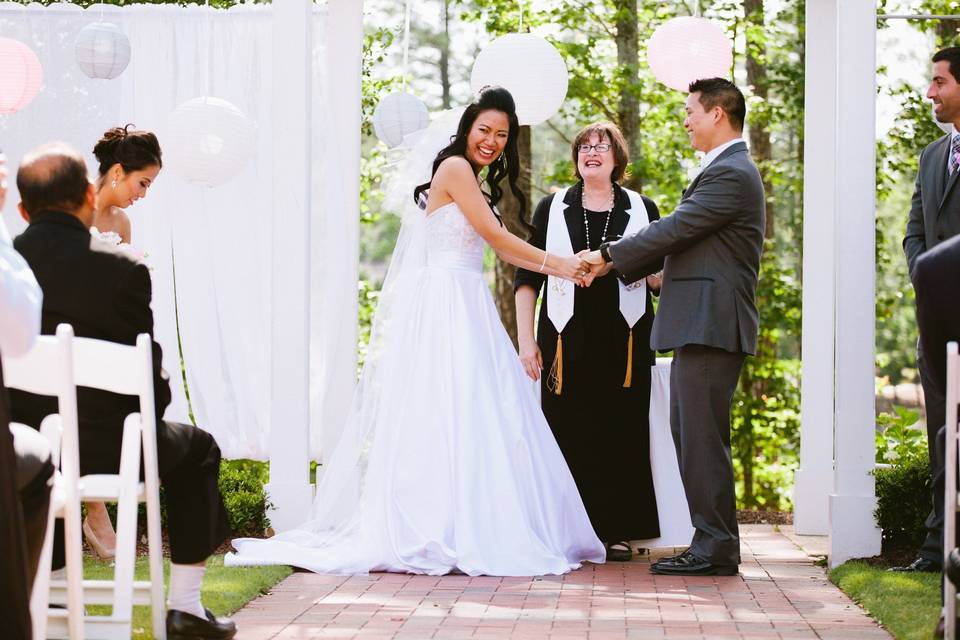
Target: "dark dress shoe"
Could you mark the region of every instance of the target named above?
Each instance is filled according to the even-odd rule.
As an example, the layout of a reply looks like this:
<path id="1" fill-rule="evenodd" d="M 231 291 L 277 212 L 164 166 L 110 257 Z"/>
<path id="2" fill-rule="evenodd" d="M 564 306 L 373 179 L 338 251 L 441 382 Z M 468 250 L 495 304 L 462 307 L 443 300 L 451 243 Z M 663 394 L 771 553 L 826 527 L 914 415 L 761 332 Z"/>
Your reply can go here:
<path id="1" fill-rule="evenodd" d="M 689 576 L 732 576 L 738 574 L 738 565 L 716 565 L 689 552 L 669 562 L 664 561 L 650 566 L 651 573 L 658 575 Z"/>
<path id="2" fill-rule="evenodd" d="M 887 570 L 894 572 L 941 572 L 941 564 L 922 557 L 917 557 L 911 564 L 904 566 L 892 567 Z"/>
<path id="3" fill-rule="evenodd" d="M 687 549 L 678 554 L 661 558 L 655 562 L 651 563 L 651 565 L 655 565 L 663 563 L 670 563 L 674 562 L 683 557 L 691 553 L 688 548 Z"/>
<path id="4" fill-rule="evenodd" d="M 228 618 L 216 618 L 209 610 L 205 609 L 206 618 L 201 618 L 182 611 L 172 609 L 167 612 L 166 627 L 168 640 L 230 640 L 236 633 L 236 624 Z"/>

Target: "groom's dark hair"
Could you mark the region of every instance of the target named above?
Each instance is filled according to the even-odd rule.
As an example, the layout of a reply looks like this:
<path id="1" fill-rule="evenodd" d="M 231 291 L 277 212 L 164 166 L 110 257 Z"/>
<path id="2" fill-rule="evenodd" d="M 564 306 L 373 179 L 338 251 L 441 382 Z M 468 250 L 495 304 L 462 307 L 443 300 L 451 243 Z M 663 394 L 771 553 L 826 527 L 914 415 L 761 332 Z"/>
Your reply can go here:
<path id="1" fill-rule="evenodd" d="M 935 53 L 931 61 L 934 63 L 941 61 L 947 61 L 949 64 L 949 71 L 956 81 L 960 82 L 960 47 L 948 47 L 940 50 Z"/>
<path id="2" fill-rule="evenodd" d="M 699 101 L 705 110 L 713 109 L 718 106 L 725 112 L 732 127 L 739 132 L 743 130 L 746 114 L 745 98 L 737 86 L 732 82 L 723 78 L 717 77 L 697 80 L 689 84 L 689 93 L 700 93 Z"/>

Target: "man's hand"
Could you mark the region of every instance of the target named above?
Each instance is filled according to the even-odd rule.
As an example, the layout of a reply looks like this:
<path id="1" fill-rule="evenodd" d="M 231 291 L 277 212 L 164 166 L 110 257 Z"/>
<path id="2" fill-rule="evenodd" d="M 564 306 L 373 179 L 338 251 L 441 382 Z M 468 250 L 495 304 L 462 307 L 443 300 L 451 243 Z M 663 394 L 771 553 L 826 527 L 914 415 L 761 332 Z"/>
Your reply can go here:
<path id="1" fill-rule="evenodd" d="M 589 286 L 595 278 L 604 276 L 611 271 L 613 264 L 605 262 L 599 251 L 593 251 L 591 252 L 582 252 L 579 256 L 585 267 L 589 268 L 589 272 L 584 279 L 585 286 Z"/>
<path id="2" fill-rule="evenodd" d="M 647 286 L 651 289 L 657 291 L 661 289 L 662 285 L 663 271 L 647 276 L 646 281 Z"/>

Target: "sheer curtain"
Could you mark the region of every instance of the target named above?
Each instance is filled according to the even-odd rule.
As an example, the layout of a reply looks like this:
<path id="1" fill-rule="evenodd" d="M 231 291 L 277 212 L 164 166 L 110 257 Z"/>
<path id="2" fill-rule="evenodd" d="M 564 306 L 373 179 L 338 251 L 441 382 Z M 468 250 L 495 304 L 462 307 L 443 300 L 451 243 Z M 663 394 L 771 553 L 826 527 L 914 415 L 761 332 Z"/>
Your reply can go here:
<path id="1" fill-rule="evenodd" d="M 145 199 L 128 210 L 133 226 L 132 244 L 146 251 L 153 278 L 156 335 L 164 349 L 164 368 L 169 372 L 175 396 L 165 418 L 188 423 L 191 407 L 196 424 L 215 435 L 226 457 L 268 459 L 271 314 L 284 312 L 270 307 L 273 155 L 285 153 L 272 145 L 273 34 L 270 5 L 240 5 L 227 10 L 169 5 L 94 6 L 86 10 L 70 5 L 41 6 L 1 3 L 0 34 L 29 43 L 44 66 L 44 84 L 37 98 L 19 113 L 0 117 L 0 148 L 6 153 L 12 174 L 24 152 L 46 141 L 63 140 L 86 154 L 91 172 L 97 171 L 92 146 L 107 128 L 128 123 L 157 132 L 162 148 L 169 115 L 178 104 L 195 96 L 212 95 L 231 101 L 257 124 L 252 159 L 238 176 L 223 186 L 208 189 L 186 183 L 167 165 Z M 354 378 L 356 303 L 356 206 L 349 196 L 328 206 L 323 194 L 344 189 L 342 171 L 330 170 L 325 149 L 314 152 L 313 247 L 312 335 L 303 348 L 311 348 L 312 456 L 320 457 L 319 425 L 335 424 L 342 418 L 341 397 L 349 397 Z M 133 53 L 129 67 L 115 80 L 89 80 L 76 65 L 73 50 L 78 31 L 99 19 L 117 24 L 129 37 Z M 323 37 L 316 37 L 313 68 L 314 132 L 327 118 L 326 57 Z M 348 279 L 352 259 L 353 280 L 324 285 L 317 272 L 326 264 L 348 264 L 342 275 Z M 24 225 L 16 214 L 17 192 L 12 180 L 4 217 L 14 236 Z M 314 12 L 316 34 L 326 33 L 326 8 L 319 4 Z M 181 373 L 181 349 L 189 397 L 189 406 Z M 300 229 L 281 230 L 295 238 Z M 333 235 L 341 244 L 325 239 Z"/>

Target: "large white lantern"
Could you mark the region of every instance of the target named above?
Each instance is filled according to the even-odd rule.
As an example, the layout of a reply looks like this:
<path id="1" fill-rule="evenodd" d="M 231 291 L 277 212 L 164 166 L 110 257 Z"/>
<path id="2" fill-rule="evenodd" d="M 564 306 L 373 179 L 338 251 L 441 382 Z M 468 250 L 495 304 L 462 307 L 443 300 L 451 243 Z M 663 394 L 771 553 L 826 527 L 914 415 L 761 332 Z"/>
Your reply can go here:
<path id="1" fill-rule="evenodd" d="M 131 55 L 131 46 L 128 37 L 116 24 L 99 22 L 88 25 L 79 31 L 75 45 L 75 56 L 78 66 L 88 77 L 98 79 L 113 79 L 120 75 L 128 65 Z"/>
<path id="2" fill-rule="evenodd" d="M 512 94 L 516 104 L 518 118 L 521 125 L 536 125 L 546 120 L 558 111 L 565 99 L 568 82 L 567 68 L 559 52 L 543 38 L 530 33 L 512 33 L 496 39 L 481 50 L 473 66 L 471 77 L 471 87 L 475 93 L 485 86 L 502 86 Z"/>
<path id="3" fill-rule="evenodd" d="M 8 38 L 0 37 L 0 114 L 12 114 L 29 104 L 38 93 L 42 83 L 43 75 L 43 69 L 36 55 L 30 47 L 20 41 Z"/>
<path id="4" fill-rule="evenodd" d="M 649 40 L 647 56 L 651 70 L 657 80 L 669 87 L 686 93 L 691 82 L 699 79 L 715 77 L 726 77 L 730 76 L 733 59 L 731 42 L 721 28 L 707 19 L 696 17 L 680 17 L 669 20 L 658 28 Z"/>
<path id="5" fill-rule="evenodd" d="M 392 149 L 403 142 L 405 136 L 420 130 L 428 126 L 430 121 L 428 111 L 425 104 L 418 97 L 406 92 L 393 92 L 384 97 L 377 106 L 373 115 L 373 124 L 377 137 Z"/>
<path id="6" fill-rule="evenodd" d="M 170 116 L 167 130 L 164 135 L 164 155 L 171 169 L 186 181 L 208 187 L 218 186 L 230 180 L 242 170 L 252 155 L 255 137 L 255 125 L 234 104 L 219 98 L 206 96 L 192 99 L 179 105 Z"/>

